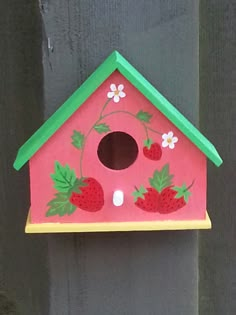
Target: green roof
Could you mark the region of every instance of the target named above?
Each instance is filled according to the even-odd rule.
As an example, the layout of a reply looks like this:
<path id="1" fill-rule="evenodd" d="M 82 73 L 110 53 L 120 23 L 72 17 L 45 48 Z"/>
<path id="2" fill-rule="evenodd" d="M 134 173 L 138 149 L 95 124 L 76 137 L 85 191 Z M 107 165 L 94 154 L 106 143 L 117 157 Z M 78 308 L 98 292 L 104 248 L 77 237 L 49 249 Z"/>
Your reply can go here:
<path id="1" fill-rule="evenodd" d="M 14 169 L 19 170 L 40 148 L 87 99 L 116 69 L 125 77 L 160 111 L 178 128 L 217 166 L 222 165 L 222 160 L 213 144 L 196 128 L 162 95 L 117 51 L 114 51 L 89 77 L 66 101 L 28 140 L 19 150 L 14 165 Z"/>

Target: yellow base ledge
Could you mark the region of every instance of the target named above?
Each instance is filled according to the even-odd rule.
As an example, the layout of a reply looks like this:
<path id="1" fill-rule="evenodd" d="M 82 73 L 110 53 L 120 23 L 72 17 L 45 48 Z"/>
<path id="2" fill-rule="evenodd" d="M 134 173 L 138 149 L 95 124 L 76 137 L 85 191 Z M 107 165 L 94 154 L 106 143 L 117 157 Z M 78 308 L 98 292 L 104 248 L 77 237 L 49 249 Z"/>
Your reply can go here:
<path id="1" fill-rule="evenodd" d="M 165 230 L 181 230 L 204 229 L 211 229 L 211 222 L 208 214 L 206 211 L 206 220 L 175 221 L 168 220 L 164 221 L 156 221 L 134 222 L 120 222 L 98 223 L 50 223 L 32 224 L 30 221 L 30 210 L 29 212 L 25 229 L 25 233 L 59 233 L 82 232 L 104 232 L 127 231 L 142 231 Z"/>

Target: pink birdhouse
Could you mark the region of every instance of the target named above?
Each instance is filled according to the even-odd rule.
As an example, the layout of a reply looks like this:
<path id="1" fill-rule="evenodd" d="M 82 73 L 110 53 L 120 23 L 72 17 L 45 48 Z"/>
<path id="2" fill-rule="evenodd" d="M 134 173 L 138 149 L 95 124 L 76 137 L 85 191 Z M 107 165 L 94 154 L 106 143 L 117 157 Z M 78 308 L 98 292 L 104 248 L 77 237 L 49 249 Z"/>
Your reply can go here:
<path id="1" fill-rule="evenodd" d="M 132 66 L 117 52 L 113 52 L 105 61 L 83 84 L 41 127 L 19 150 L 14 166 L 18 171 L 28 160 L 30 171 L 30 188 L 31 204 L 25 232 L 39 233 L 51 232 L 114 231 L 184 229 L 192 229 L 211 228 L 211 223 L 206 210 L 207 206 L 206 194 L 207 186 L 207 157 L 218 167 L 222 161 L 214 146 Z"/>

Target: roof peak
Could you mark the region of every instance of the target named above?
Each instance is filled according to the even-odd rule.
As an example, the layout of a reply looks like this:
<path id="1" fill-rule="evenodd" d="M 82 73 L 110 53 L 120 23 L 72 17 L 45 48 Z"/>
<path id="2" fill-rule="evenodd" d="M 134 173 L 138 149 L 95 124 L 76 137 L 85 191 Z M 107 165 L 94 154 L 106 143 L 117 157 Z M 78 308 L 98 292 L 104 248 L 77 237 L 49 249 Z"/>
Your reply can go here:
<path id="1" fill-rule="evenodd" d="M 201 134 L 199 130 L 186 119 L 182 114 L 141 75 L 116 49 L 104 61 L 88 78 L 58 109 L 26 142 L 19 150 L 14 165 L 14 169 L 19 170 L 40 148 L 87 99 L 116 69 L 128 80 L 160 111 L 178 128 L 217 166 L 221 165 L 222 160 L 214 146 L 210 141 Z"/>

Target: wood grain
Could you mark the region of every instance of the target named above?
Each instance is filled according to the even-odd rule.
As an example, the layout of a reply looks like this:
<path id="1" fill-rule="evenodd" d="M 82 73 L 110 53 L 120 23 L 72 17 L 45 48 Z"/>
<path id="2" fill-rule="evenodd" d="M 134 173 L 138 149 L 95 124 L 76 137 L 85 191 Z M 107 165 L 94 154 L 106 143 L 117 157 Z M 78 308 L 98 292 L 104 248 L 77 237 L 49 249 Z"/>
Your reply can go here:
<path id="1" fill-rule="evenodd" d="M 235 205 L 236 201 L 235 189 L 236 185 L 236 152 L 235 147 L 236 123 L 236 108 L 235 104 L 236 94 L 236 22 L 236 1 L 218 1 L 201 1 L 200 57 L 200 92 L 200 116 L 201 128 L 207 137 L 214 142 L 223 158 L 224 164 L 218 169 L 209 163 L 208 180 L 208 206 L 214 229 L 210 232 L 200 232 L 200 284 L 199 291 L 200 315 L 227 315 L 236 314 L 236 257 L 235 253 L 236 227 Z"/>
<path id="2" fill-rule="evenodd" d="M 43 57 L 44 81 L 45 119 L 57 109 L 65 100 L 115 48 L 126 56 L 132 64 L 194 123 L 198 124 L 198 1 L 181 0 L 177 2 L 173 0 L 137 1 L 131 0 L 119 2 L 112 0 L 98 1 L 53 0 L 42 2 L 46 8 L 42 12 L 44 35 L 44 50 Z M 147 232 L 102 234 L 104 233 L 57 235 L 48 235 L 48 241 L 50 268 L 50 315 L 78 314 L 85 315 L 105 314 L 110 315 L 142 315 L 171 314 L 192 315 L 197 314 L 198 257 L 196 232 L 182 232 Z M 47 49 L 49 37 L 53 49 Z"/>
<path id="3" fill-rule="evenodd" d="M 43 118 L 42 84 L 43 76 L 41 58 L 41 31 L 39 10 L 36 2 L 27 0 L 19 1 L 12 1 L 0 2 L 0 32 L 1 36 L 0 47 L 0 162 L 1 169 L 0 176 L 0 307 L 0 314 L 5 315 L 21 314 L 28 315 L 48 315 L 48 300 L 49 292 L 47 268 L 47 246 L 45 237 L 29 237 L 24 234 L 24 227 L 27 214 L 26 209 L 29 205 L 28 173 L 26 167 L 19 173 L 13 170 L 12 166 L 17 150 L 33 132 L 37 129 Z"/>
<path id="4" fill-rule="evenodd" d="M 187 232 L 148 232 L 105 234 L 101 233 L 36 236 L 25 236 L 23 232 L 29 199 L 27 167 L 18 174 L 11 168 L 17 149 L 38 127 L 71 93 L 113 49 L 119 49 L 165 95 L 194 123 L 198 125 L 198 2 L 186 0 L 123 1 L 120 5 L 117 1 L 94 1 L 56 0 L 22 1 L 13 0 L 0 3 L 0 141 L 1 145 L 0 156 L 1 173 L 0 180 L 0 314 L 44 315 L 103 314 L 151 315 L 162 314 L 197 314 L 197 233 Z M 205 135 L 217 146 L 226 163 L 218 170 L 209 163 L 209 177 L 208 204 L 214 227 L 213 232 L 200 232 L 200 315 L 230 315 L 236 313 L 235 293 L 235 188 L 235 105 L 235 20 L 235 4 L 230 0 L 201 1 L 200 58 L 200 126 Z M 41 9 L 42 21 L 39 14 Z M 50 49 L 48 43 L 50 37 Z"/>
<path id="5" fill-rule="evenodd" d="M 135 231 L 133 232 L 142 231 L 158 231 L 181 230 L 190 230 L 211 229 L 211 222 L 208 214 L 206 210 L 206 218 L 203 220 L 192 220 L 180 221 L 168 220 L 164 221 L 130 222 L 89 223 L 31 223 L 30 221 L 31 213 L 30 209 L 29 212 L 26 224 L 25 231 L 27 233 L 55 233 L 86 232 L 120 232 Z"/>

